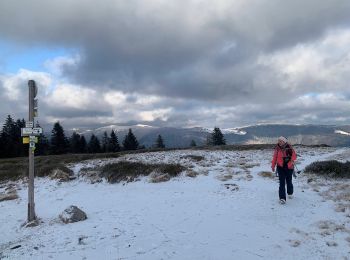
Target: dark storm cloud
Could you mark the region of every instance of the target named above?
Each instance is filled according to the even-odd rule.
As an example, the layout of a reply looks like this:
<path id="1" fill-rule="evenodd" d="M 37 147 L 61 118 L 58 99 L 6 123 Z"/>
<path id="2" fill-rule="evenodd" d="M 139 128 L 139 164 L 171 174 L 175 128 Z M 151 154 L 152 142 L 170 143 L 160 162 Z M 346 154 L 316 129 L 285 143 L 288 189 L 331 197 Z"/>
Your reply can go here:
<path id="1" fill-rule="evenodd" d="M 322 43 L 323 39 L 333 31 L 350 29 L 350 0 L 306 0 L 283 1 L 275 0 L 240 0 L 232 1 L 166 0 L 130 1 L 108 0 L 97 3 L 91 0 L 32 1 L 4 0 L 0 2 L 0 41 L 7 41 L 24 48 L 38 47 L 75 49 L 80 58 L 73 62 L 62 63 L 63 76 L 72 86 L 65 87 L 75 89 L 74 98 L 65 103 L 65 93 L 54 91 L 45 95 L 52 101 L 40 104 L 41 113 L 49 120 L 62 120 L 71 127 L 111 124 L 129 121 L 160 126 L 217 125 L 227 127 L 262 121 L 294 123 L 313 122 L 333 123 L 343 120 L 350 122 L 346 112 L 350 110 L 346 100 L 317 95 L 321 93 L 342 93 L 346 99 L 346 90 L 348 86 L 350 63 L 347 59 L 349 52 L 346 35 L 338 38 L 332 43 Z M 0 106 L 3 115 L 10 113 L 25 114 L 26 108 L 22 104 L 24 99 L 8 88 L 19 84 L 8 82 L 0 87 L 8 94 L 0 96 Z M 102 94 L 112 90 L 122 90 L 126 96 L 123 102 L 106 102 Z M 140 107 L 137 95 L 144 94 L 163 98 Z M 96 102 L 87 88 L 97 89 L 96 96 L 101 103 Z M 161 112 L 152 114 L 152 110 L 162 110 L 171 112 Z M 307 97 L 307 93 L 314 93 L 316 97 Z M 20 80 L 26 80 L 26 75 L 22 75 Z M 12 101 L 10 95 L 17 96 Z"/>
<path id="2" fill-rule="evenodd" d="M 91 117 L 91 115 L 93 115 L 97 117 L 109 117 L 113 116 L 111 111 L 106 111 L 86 110 L 70 108 L 68 109 L 57 109 L 49 108 L 51 109 L 45 111 L 45 113 L 53 117 L 58 117 L 64 120 L 65 119 L 78 118 Z"/>
<path id="3" fill-rule="evenodd" d="M 20 70 L 16 75 L 10 75 L 0 74 L 0 122 L 2 122 L 7 115 L 11 115 L 14 119 L 21 118 L 28 118 L 28 78 L 35 79 L 40 90 L 42 84 L 47 85 L 49 84 L 50 80 L 47 73 L 36 72 L 32 72 L 24 70 Z M 41 90 L 37 97 L 41 98 L 44 91 Z M 42 99 L 39 102 L 39 106 L 43 105 L 40 102 Z"/>
<path id="4" fill-rule="evenodd" d="M 350 21 L 350 4 L 349 0 L 303 1 L 248 1 L 198 1 L 104 1 L 98 4 L 94 1 L 22 1 L 6 0 L 1 2 L 0 31 L 2 38 L 12 40 L 27 46 L 43 45 L 72 47 L 80 50 L 81 59 L 77 66 L 68 66 L 64 68 L 65 75 L 80 84 L 170 96 L 186 97 L 209 100 L 257 98 L 259 85 L 254 84 L 254 77 L 266 69 L 253 63 L 259 54 L 272 52 L 318 38 L 330 29 L 341 26 L 348 26 Z M 275 93 L 275 88 L 265 86 L 264 93 Z"/>

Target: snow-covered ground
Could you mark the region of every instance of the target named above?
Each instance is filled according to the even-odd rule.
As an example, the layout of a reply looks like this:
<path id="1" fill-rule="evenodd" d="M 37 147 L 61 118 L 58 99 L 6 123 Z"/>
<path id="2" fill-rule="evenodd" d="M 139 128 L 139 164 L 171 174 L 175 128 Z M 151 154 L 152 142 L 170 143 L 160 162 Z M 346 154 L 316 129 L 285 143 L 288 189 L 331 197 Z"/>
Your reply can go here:
<path id="1" fill-rule="evenodd" d="M 70 166 L 77 175 L 82 167 L 99 165 L 121 160 L 140 161 L 150 163 L 179 163 L 200 174 L 194 178 L 188 177 L 185 173 L 164 183 L 148 183 L 148 177 L 142 177 L 140 181 L 129 183 L 109 184 L 105 182 L 92 184 L 88 180 L 81 177 L 70 182 L 61 183 L 47 178 L 36 178 L 35 183 L 35 192 L 36 212 L 43 222 L 38 227 L 26 228 L 20 225 L 26 220 L 27 208 L 27 191 L 26 184 L 21 182 L 16 183 L 19 199 L 10 201 L 0 202 L 0 259 L 182 259 L 350 259 L 350 222 L 349 201 L 334 200 L 334 196 L 323 196 L 332 192 L 330 186 L 337 193 L 336 185 L 350 188 L 350 182 L 326 180 L 301 174 L 294 181 L 295 196 L 284 205 L 278 204 L 278 181 L 274 178 L 263 177 L 258 173 L 270 170 L 271 150 L 255 151 L 212 151 L 186 150 L 128 155 L 115 159 L 89 161 Z M 300 170 L 313 161 L 331 158 L 346 159 L 350 151 L 346 149 L 322 148 L 298 148 Z M 76 205 L 87 213 L 88 220 L 64 225 L 57 217 L 69 205 Z M 197 161 L 187 155 L 203 156 L 204 160 Z M 339 205 L 345 205 L 343 209 L 339 210 Z"/>

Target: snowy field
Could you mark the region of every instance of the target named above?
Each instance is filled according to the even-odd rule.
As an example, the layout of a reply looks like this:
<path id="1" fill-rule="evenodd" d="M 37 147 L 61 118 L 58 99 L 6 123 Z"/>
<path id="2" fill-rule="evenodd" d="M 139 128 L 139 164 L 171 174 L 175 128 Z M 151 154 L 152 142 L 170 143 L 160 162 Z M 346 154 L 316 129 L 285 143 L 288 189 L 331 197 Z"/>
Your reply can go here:
<path id="1" fill-rule="evenodd" d="M 87 161 L 70 166 L 78 177 L 80 169 L 87 166 L 92 167 L 122 160 L 152 163 L 179 163 L 190 170 L 167 182 L 157 183 L 149 183 L 149 177 L 143 177 L 137 182 L 111 184 L 104 182 L 91 184 L 90 180 L 83 177 L 63 183 L 47 178 L 36 178 L 35 183 L 35 191 L 36 213 L 42 222 L 39 226 L 31 228 L 21 227 L 27 216 L 27 188 L 25 182 L 14 183 L 20 197 L 15 200 L 0 202 L 0 259 L 187 259 L 350 259 L 350 219 L 349 194 L 342 194 L 350 190 L 350 181 L 326 180 L 320 177 L 312 177 L 301 174 L 294 181 L 295 196 L 284 205 L 278 204 L 278 179 L 261 176 L 261 171 L 270 171 L 271 150 L 253 151 L 217 151 L 185 150 L 128 155 L 115 159 Z M 334 158 L 345 161 L 349 156 L 349 150 L 329 148 L 297 148 L 299 156 L 299 170 L 314 161 Z M 64 225 L 57 216 L 70 205 L 76 205 L 87 213 L 88 220 Z M 188 155 L 204 156 L 203 160 L 196 160 Z M 199 173 L 195 178 L 187 176 L 188 172 Z M 7 183 L 0 188 L 1 193 L 6 187 Z"/>

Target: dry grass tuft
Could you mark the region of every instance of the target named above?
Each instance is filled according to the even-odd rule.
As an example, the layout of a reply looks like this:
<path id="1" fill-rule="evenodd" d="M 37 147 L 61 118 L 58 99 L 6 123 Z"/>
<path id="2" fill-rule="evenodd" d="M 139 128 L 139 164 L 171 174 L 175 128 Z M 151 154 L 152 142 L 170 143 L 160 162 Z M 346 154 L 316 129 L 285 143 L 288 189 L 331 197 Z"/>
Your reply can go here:
<path id="1" fill-rule="evenodd" d="M 186 176 L 189 177 L 194 178 L 199 175 L 199 173 L 193 170 L 190 169 L 186 171 Z"/>
<path id="2" fill-rule="evenodd" d="M 223 174 L 216 176 L 216 180 L 217 179 L 221 181 L 225 181 L 230 180 L 234 177 L 233 176 L 232 174 Z"/>
<path id="3" fill-rule="evenodd" d="M 179 157 L 182 159 L 190 159 L 194 161 L 198 161 L 197 162 L 201 161 L 205 159 L 203 156 L 195 155 L 187 155 Z"/>
<path id="4" fill-rule="evenodd" d="M 109 153 L 104 154 L 71 154 L 57 155 L 41 156 L 35 157 L 35 175 L 39 177 L 43 177 L 51 174 L 53 170 L 58 169 L 68 172 L 69 170 L 65 165 L 70 163 L 74 163 L 82 161 L 91 159 L 106 158 L 116 158 L 120 156 L 120 153 Z M 22 178 L 28 175 L 28 157 L 22 157 L 20 158 L 0 159 L 0 181 L 15 180 Z"/>
<path id="5" fill-rule="evenodd" d="M 272 172 L 262 171 L 263 172 L 259 172 L 258 175 L 262 177 L 267 178 L 273 179 L 275 176 L 276 175 Z"/>
<path id="6" fill-rule="evenodd" d="M 100 170 L 102 176 L 106 178 L 109 183 L 118 183 L 122 181 L 131 182 L 137 180 L 138 177 L 143 176 L 147 176 L 153 173 L 153 177 L 159 176 L 163 174 L 169 175 L 169 178 L 177 176 L 182 172 L 186 170 L 186 168 L 178 164 L 147 164 L 136 162 L 121 161 L 115 163 L 104 165 Z M 163 180 L 166 176 L 162 176 Z"/>
<path id="7" fill-rule="evenodd" d="M 344 163 L 336 161 L 337 160 L 331 160 L 329 161 L 323 161 L 315 162 L 309 165 L 305 168 L 305 173 L 310 173 L 329 177 L 336 178 L 350 178 L 350 162 L 348 161 Z"/>

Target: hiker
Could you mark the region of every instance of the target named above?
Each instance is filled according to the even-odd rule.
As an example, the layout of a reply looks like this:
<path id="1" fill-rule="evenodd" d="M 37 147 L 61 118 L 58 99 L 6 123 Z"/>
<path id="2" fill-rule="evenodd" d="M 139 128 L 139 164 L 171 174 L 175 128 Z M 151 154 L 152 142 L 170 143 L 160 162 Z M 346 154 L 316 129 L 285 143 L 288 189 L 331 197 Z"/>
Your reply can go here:
<path id="1" fill-rule="evenodd" d="M 286 191 L 285 187 L 287 184 L 287 193 L 289 198 L 292 198 L 293 192 L 292 176 L 294 169 L 294 163 L 297 157 L 295 152 L 292 146 L 290 145 L 285 137 L 282 136 L 278 138 L 278 142 L 274 150 L 271 167 L 272 171 L 275 172 L 275 168 L 277 163 L 277 171 L 279 179 L 279 198 L 281 204 L 285 204 L 286 200 Z"/>

